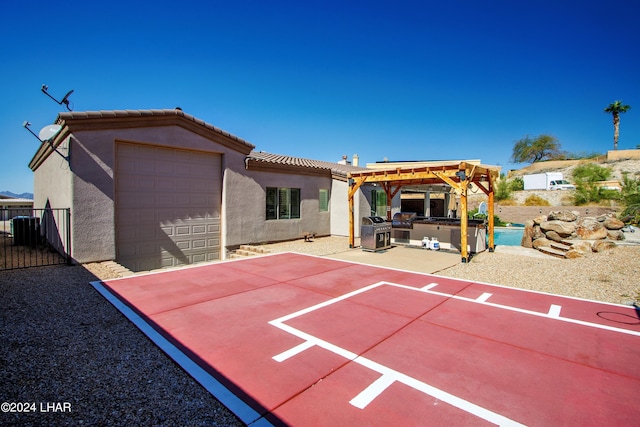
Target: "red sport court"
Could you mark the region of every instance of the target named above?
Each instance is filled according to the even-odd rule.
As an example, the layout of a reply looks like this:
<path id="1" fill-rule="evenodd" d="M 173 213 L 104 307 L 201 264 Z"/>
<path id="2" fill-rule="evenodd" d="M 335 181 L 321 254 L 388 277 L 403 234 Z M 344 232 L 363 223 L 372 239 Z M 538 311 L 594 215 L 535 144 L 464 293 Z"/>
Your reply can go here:
<path id="1" fill-rule="evenodd" d="M 91 283 L 171 357 L 248 425 L 336 426 L 355 425 L 437 425 L 458 426 L 490 425 L 571 426 L 637 425 L 640 419 L 640 318 L 634 307 L 595 302 L 486 284 L 292 253 L 282 253 Z"/>

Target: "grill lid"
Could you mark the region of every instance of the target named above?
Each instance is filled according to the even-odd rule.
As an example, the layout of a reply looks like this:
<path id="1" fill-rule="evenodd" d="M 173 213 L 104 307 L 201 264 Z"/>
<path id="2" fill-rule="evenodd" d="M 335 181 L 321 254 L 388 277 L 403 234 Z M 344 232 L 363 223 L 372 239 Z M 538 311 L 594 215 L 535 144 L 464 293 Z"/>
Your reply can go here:
<path id="1" fill-rule="evenodd" d="M 417 219 L 417 214 L 414 212 L 399 212 L 394 215 L 392 221 L 392 226 L 400 228 L 412 228 L 413 221 Z"/>
<path id="2" fill-rule="evenodd" d="M 362 220 L 362 224 L 365 225 L 374 225 L 383 224 L 387 221 L 383 217 L 377 216 L 372 216 L 368 217 L 363 217 Z"/>

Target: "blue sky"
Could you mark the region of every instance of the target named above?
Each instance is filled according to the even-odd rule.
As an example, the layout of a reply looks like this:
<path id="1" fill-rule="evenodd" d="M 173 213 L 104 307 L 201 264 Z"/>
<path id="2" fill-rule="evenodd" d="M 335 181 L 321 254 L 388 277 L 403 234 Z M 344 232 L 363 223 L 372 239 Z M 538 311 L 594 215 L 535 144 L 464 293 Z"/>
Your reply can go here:
<path id="1" fill-rule="evenodd" d="M 63 2 L 43 1 L 10 2 L 0 17 L 2 66 L 0 70 L 0 142 L 4 156 L 0 168 L 0 191 L 33 192 L 33 174 L 27 166 L 39 144 L 21 125 L 27 119 L 35 132 L 54 121 L 63 108 L 39 91 L 45 83 L 53 96 L 60 98 L 70 90 L 74 111 L 180 108 L 184 111 L 253 143 L 259 151 L 330 161 L 358 153 L 361 164 L 384 160 L 423 160 L 476 159 L 508 169 L 524 166 L 509 163 L 515 141 L 527 135 L 550 134 L 558 138 L 562 149 L 574 153 L 603 153 L 613 148 L 612 118 L 601 110 L 618 98 L 633 108 L 621 117 L 620 150 L 640 145 L 640 30 L 637 25 L 640 5 L 636 0 L 602 1 L 583 0 L 389 1 L 187 1 L 168 3 L 151 1 L 98 3 L 72 0 Z"/>

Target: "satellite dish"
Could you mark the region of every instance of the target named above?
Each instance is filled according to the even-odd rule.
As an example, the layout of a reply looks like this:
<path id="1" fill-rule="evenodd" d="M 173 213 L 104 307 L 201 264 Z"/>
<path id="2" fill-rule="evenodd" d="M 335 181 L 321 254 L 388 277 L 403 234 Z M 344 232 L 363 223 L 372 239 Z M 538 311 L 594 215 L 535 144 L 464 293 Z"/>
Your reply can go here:
<path id="1" fill-rule="evenodd" d="M 41 129 L 38 136 L 41 141 L 48 141 L 52 139 L 59 133 L 63 126 L 55 124 L 50 124 L 52 125 L 48 125 Z"/>

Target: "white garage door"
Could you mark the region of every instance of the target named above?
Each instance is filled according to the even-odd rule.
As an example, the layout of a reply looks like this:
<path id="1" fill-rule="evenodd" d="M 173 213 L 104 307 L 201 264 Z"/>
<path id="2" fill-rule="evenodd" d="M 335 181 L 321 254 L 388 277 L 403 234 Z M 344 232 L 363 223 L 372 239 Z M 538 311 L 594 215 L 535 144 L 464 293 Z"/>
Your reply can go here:
<path id="1" fill-rule="evenodd" d="M 134 271 L 140 271 L 220 259 L 221 160 L 219 155 L 125 143 L 118 143 L 116 149 L 116 258 L 119 263 Z"/>

